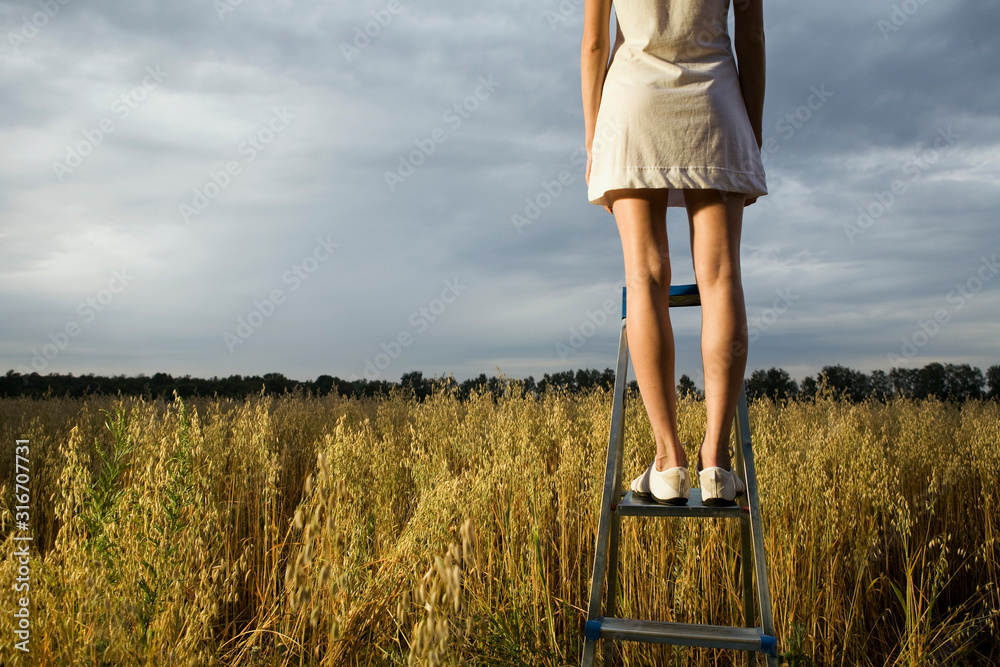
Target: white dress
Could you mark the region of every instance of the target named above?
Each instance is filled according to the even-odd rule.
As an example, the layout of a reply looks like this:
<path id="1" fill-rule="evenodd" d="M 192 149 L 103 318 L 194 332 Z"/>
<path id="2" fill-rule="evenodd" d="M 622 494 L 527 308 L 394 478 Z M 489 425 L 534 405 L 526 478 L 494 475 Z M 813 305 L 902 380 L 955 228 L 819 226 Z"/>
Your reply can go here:
<path id="1" fill-rule="evenodd" d="M 617 30 L 596 123 L 588 198 L 592 204 L 605 205 L 607 190 L 634 188 L 669 188 L 668 206 L 684 206 L 683 188 L 714 189 L 744 194 L 748 197 L 766 195 L 765 173 L 743 99 L 728 28 L 729 0 L 614 0 Z"/>

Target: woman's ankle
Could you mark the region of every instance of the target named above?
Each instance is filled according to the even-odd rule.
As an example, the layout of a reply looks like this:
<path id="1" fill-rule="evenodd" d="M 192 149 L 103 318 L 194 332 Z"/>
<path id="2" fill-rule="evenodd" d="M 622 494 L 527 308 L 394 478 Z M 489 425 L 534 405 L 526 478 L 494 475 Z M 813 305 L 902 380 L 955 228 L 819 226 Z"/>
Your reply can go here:
<path id="1" fill-rule="evenodd" d="M 727 470 L 731 470 L 732 463 L 728 447 L 719 447 L 712 449 L 707 448 L 703 442 L 698 454 L 698 462 L 701 469 L 706 469 L 712 467 L 720 467 Z"/>
<path id="2" fill-rule="evenodd" d="M 654 470 L 661 472 L 668 469 L 676 467 L 687 467 L 687 463 L 686 454 L 682 448 L 677 449 L 672 454 L 656 455 L 654 462 Z"/>

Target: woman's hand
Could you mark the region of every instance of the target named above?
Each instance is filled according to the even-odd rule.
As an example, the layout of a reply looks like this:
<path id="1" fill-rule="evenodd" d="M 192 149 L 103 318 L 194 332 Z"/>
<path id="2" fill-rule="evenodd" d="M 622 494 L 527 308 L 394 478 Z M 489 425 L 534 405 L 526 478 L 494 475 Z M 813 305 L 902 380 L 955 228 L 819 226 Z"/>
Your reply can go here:
<path id="1" fill-rule="evenodd" d="M 588 150 L 585 172 L 585 182 L 589 188 L 589 184 L 592 164 L 592 155 Z M 602 206 L 610 213 L 614 214 L 613 213 L 612 207 L 607 205 Z"/>
<path id="2" fill-rule="evenodd" d="M 585 171 L 585 180 L 588 187 L 589 187 L 590 176 L 592 163 L 592 154 L 588 151 L 587 157 L 587 161 Z M 610 213 L 613 214 L 612 206 L 607 205 L 602 206 Z"/>

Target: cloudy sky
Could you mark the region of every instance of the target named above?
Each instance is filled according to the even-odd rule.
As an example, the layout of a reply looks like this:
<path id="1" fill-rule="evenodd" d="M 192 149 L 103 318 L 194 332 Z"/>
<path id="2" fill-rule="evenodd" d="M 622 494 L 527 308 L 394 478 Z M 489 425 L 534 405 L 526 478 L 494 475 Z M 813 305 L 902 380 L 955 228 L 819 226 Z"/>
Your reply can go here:
<path id="1" fill-rule="evenodd" d="M 122 374 L 166 372 L 204 377 L 279 372 L 302 381 L 322 374 L 395 380 L 412 370 L 464 379 L 482 372 L 516 377 L 614 365 L 623 263 L 614 217 L 585 200 L 579 72 L 583 0 L 301 2 L 290 0 L 24 0 L 0 3 L 0 371 Z M 845 0 L 837 2 L 765 2 L 768 69 L 764 156 L 770 194 L 745 210 L 742 261 L 752 341 L 748 370 L 781 366 L 798 379 L 837 362 L 865 371 L 948 362 L 987 367 L 1000 362 L 1000 266 L 1000 85 L 1000 0 Z M 702 386 L 697 308 L 675 312 L 679 369 Z M 693 281 L 684 210 L 672 208 L 667 222 L 676 284 Z"/>

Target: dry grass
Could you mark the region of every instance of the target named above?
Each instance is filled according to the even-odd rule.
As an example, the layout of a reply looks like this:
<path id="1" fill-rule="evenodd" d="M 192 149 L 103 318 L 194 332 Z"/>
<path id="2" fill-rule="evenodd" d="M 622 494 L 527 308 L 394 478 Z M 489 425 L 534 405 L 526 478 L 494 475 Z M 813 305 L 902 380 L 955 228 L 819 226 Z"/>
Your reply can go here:
<path id="1" fill-rule="evenodd" d="M 0 400 L 0 433 L 5 443 L 30 438 L 34 545 L 31 567 L 32 657 L 10 650 L 12 615 L 0 615 L 6 665 L 289 665 L 578 664 L 610 416 L 610 394 L 474 397 L 466 404 L 441 391 L 422 404 L 398 393 L 382 400 L 300 397 L 150 402 L 127 398 Z M 824 397 L 814 402 L 750 406 L 779 644 L 793 665 L 898 665 L 995 664 L 1000 556 L 1000 404 L 971 402 L 959 407 L 934 401 L 851 404 Z M 623 527 L 620 611 L 625 616 L 738 625 L 737 527 L 725 522 L 625 521 Z M 624 664 L 741 665 L 742 657 L 727 652 L 627 645 Z M 637 474 L 652 451 L 649 426 L 636 395 L 627 405 L 626 473 Z M 15 579 L 11 452 L 0 461 L 4 588 Z M 679 405 L 682 440 L 700 442 L 704 404 L 686 399 Z"/>

